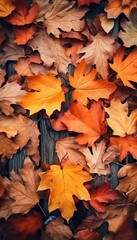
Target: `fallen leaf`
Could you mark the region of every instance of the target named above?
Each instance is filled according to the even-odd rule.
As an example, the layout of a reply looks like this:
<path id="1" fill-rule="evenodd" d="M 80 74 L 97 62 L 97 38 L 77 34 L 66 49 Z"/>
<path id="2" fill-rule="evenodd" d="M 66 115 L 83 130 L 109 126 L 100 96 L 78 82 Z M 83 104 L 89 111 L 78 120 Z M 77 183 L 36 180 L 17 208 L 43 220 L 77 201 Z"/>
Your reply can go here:
<path id="1" fill-rule="evenodd" d="M 118 173 L 119 180 L 119 184 L 116 189 L 120 191 L 121 192 L 125 193 L 128 198 L 128 202 L 136 202 L 137 200 L 137 179 L 136 181 L 137 175 L 137 164 L 135 163 L 130 163 L 132 164 L 127 164 L 120 169 Z M 123 179 L 120 179 L 121 178 Z"/>
<path id="2" fill-rule="evenodd" d="M 57 38 L 59 38 L 60 34 L 61 34 L 60 29 L 64 31 L 69 32 L 73 29 L 75 31 L 80 31 L 81 29 L 80 25 L 81 21 L 80 20 L 85 14 L 88 9 L 89 8 L 83 8 L 79 9 L 73 5 L 76 3 L 73 1 L 68 3 L 68 1 L 66 0 L 57 0 L 52 3 L 48 5 L 49 11 L 47 8 L 47 10 L 44 17 L 44 25 L 47 29 L 47 33 L 49 34 L 51 33 Z"/>
<path id="3" fill-rule="evenodd" d="M 22 26 L 26 24 L 28 24 L 32 23 L 35 19 L 37 15 L 39 10 L 38 11 L 38 7 L 37 3 L 33 3 L 30 8 L 29 10 L 27 7 L 27 5 L 25 0 L 19 0 L 21 1 L 16 1 L 15 3 L 16 7 L 15 11 L 9 16 L 8 17 L 7 16 L 5 20 L 13 25 Z"/>
<path id="4" fill-rule="evenodd" d="M 60 41 L 59 39 L 56 39 L 48 35 L 45 30 L 41 30 L 37 32 L 37 33 L 33 38 L 33 39 L 29 41 L 29 45 L 35 52 L 35 50 L 39 51 L 41 59 L 43 60 L 45 66 L 48 67 L 54 66 L 55 67 L 57 72 L 61 73 L 66 74 L 68 66 L 68 63 L 69 65 L 71 61 L 70 59 L 65 53 L 65 49 L 61 46 Z"/>
<path id="5" fill-rule="evenodd" d="M 125 53 L 125 51 L 123 47 L 120 47 L 116 53 L 113 58 L 113 63 L 111 64 L 109 64 L 112 69 L 116 72 L 117 72 L 116 78 L 118 79 L 120 78 L 124 85 L 125 86 L 127 86 L 131 88 L 134 88 L 130 81 L 135 82 L 137 82 L 137 48 L 134 48 L 131 53 L 129 53 L 127 57 L 123 60 Z"/>
<path id="6" fill-rule="evenodd" d="M 92 146 L 95 141 L 100 138 L 100 136 L 106 133 L 107 129 L 106 127 L 105 114 L 101 101 L 97 101 L 99 102 L 94 102 L 89 109 L 81 104 L 82 103 L 78 103 L 72 102 L 70 106 L 70 110 L 69 110 L 65 113 L 61 119 L 62 122 L 67 126 L 68 130 L 69 131 L 73 131 L 81 134 L 75 137 L 75 141 L 79 143 L 80 144 L 88 144 L 88 146 Z"/>
<path id="7" fill-rule="evenodd" d="M 97 232 L 93 232 L 89 229 L 84 229 L 86 230 L 81 230 L 76 233 L 75 232 L 74 239 L 81 240 L 98 240 L 99 238 L 99 233 Z"/>
<path id="8" fill-rule="evenodd" d="M 53 211 L 58 208 L 61 212 L 62 217 L 66 219 L 68 221 L 73 215 L 74 211 L 76 211 L 76 207 L 72 196 L 74 195 L 80 200 L 84 200 L 86 201 L 90 199 L 89 194 L 87 190 L 84 186 L 83 183 L 91 180 L 92 178 L 88 172 L 84 171 L 83 171 L 81 166 L 65 166 L 61 168 L 60 166 L 56 165 L 51 165 L 49 170 L 44 173 L 40 174 L 41 179 L 40 184 L 38 188 L 38 190 L 42 191 L 43 190 L 50 189 L 50 195 L 48 204 L 49 210 L 49 212 Z"/>
<path id="9" fill-rule="evenodd" d="M 37 3 L 39 8 L 39 12 L 36 18 L 36 22 L 43 22 L 44 21 L 44 17 L 46 13 L 49 9 L 49 0 L 36 0 L 36 4 Z"/>
<path id="10" fill-rule="evenodd" d="M 5 77 L 6 73 L 5 69 L 1 69 L 0 67 L 0 87 L 1 87 L 5 80 Z"/>
<path id="11" fill-rule="evenodd" d="M 16 8 L 15 5 L 14 6 L 11 0 L 1 0 L 0 5 L 0 17 L 4 18 L 5 17 L 11 14 L 14 9 Z"/>
<path id="12" fill-rule="evenodd" d="M 15 38 L 14 43 L 18 44 L 19 45 L 23 45 L 28 43 L 28 41 L 32 39 L 36 32 L 36 27 L 33 25 L 29 27 L 26 27 L 26 26 L 15 30 L 15 34 L 16 40 Z"/>
<path id="13" fill-rule="evenodd" d="M 117 135 L 121 137 L 126 137 L 124 136 L 136 133 L 137 129 L 137 109 L 135 109 L 131 112 L 129 116 L 128 115 L 128 104 L 126 101 L 123 105 L 121 102 L 118 98 L 113 98 L 111 101 L 110 107 L 109 108 L 105 108 L 105 111 L 109 114 L 109 118 L 107 118 L 107 122 L 110 127 L 111 127 L 113 131 L 113 135 Z"/>
<path id="14" fill-rule="evenodd" d="M 90 43 L 85 47 L 81 50 L 77 52 L 80 53 L 84 53 L 84 55 L 80 58 L 79 62 L 80 61 L 83 59 L 85 59 L 86 63 L 92 65 L 94 65 L 95 63 L 97 71 L 100 73 L 103 78 L 107 78 L 109 73 L 108 72 L 108 60 L 111 60 L 113 56 L 114 53 L 116 52 L 117 46 L 115 42 L 115 38 L 106 34 L 102 32 L 100 32 L 96 34 L 97 35 L 93 38 L 93 42 Z"/>
<path id="15" fill-rule="evenodd" d="M 30 211 L 30 209 L 36 205 L 39 201 L 39 197 L 37 193 L 36 192 L 39 182 L 38 170 L 34 170 L 34 166 L 30 159 L 26 158 L 24 162 L 24 167 L 21 169 L 19 169 L 19 175 L 12 171 L 11 176 L 11 180 L 5 177 L 6 178 L 4 178 L 0 176 L 0 184 L 6 188 L 7 192 L 7 194 L 11 200 L 4 201 L 4 203 L 0 209 L 0 217 L 8 218 L 10 214 L 15 214 L 20 213 L 25 214 Z M 3 216 L 3 208 L 6 208 L 4 209 L 5 211 Z"/>
<path id="16" fill-rule="evenodd" d="M 4 224 L 3 228 L 4 239 L 7 240 L 13 239 L 16 240 L 20 239 L 21 240 L 28 240 L 31 238 L 33 238 L 33 240 L 36 240 L 38 236 L 38 231 L 42 230 L 43 226 L 43 221 L 41 216 L 39 212 L 29 212 L 28 214 L 24 215 L 18 214 L 10 216 L 6 222 Z"/>
<path id="17" fill-rule="evenodd" d="M 14 65 L 14 69 L 15 69 L 18 75 L 23 76 L 32 76 L 33 74 L 30 67 L 30 62 L 29 58 L 22 58 L 17 62 L 18 63 Z"/>
<path id="18" fill-rule="evenodd" d="M 7 82 L 4 86 L 0 88 L 0 107 L 1 111 L 7 115 L 12 115 L 14 111 L 13 106 L 12 108 L 11 104 L 17 104 L 21 101 L 22 97 L 26 94 L 26 91 L 21 89 L 21 85 L 19 85 L 19 84 L 15 82 L 10 82 L 12 83 Z"/>
<path id="19" fill-rule="evenodd" d="M 14 154 L 18 151 L 16 150 L 20 148 L 19 147 L 12 139 L 7 138 L 5 134 L 1 133 L 0 134 L 0 155 L 2 155 L 1 158 L 8 157 L 6 158 L 11 158 L 13 155 Z"/>
<path id="20" fill-rule="evenodd" d="M 28 82 L 28 87 L 31 89 L 35 90 L 35 92 L 28 92 L 22 99 L 20 103 L 21 106 L 25 108 L 30 110 L 30 115 L 31 115 L 41 110 L 41 109 L 45 109 L 47 114 L 50 115 L 52 114 L 55 109 L 60 110 L 62 101 L 65 101 L 65 97 L 61 87 L 61 81 L 59 78 L 55 78 L 53 74 L 51 73 L 47 73 L 49 74 L 40 74 L 36 76 L 31 76 L 27 78 Z"/>
<path id="21" fill-rule="evenodd" d="M 84 60 L 82 60 L 75 69 L 74 72 L 74 76 L 69 75 L 69 80 L 70 84 L 74 89 L 74 91 L 72 93 L 73 100 L 78 100 L 76 101 L 83 103 L 81 104 L 87 105 L 88 101 L 88 97 L 89 99 L 93 99 L 97 101 L 100 99 L 98 98 L 109 98 L 109 95 L 113 93 L 116 89 L 116 87 L 114 83 L 110 82 L 106 79 L 99 79 L 95 80 L 97 73 L 96 69 L 92 69 L 88 74 L 85 74 L 86 68 L 86 64 Z"/>
<path id="22" fill-rule="evenodd" d="M 94 3 L 99 4 L 100 2 L 100 0 L 78 0 L 78 7 L 85 5 L 89 5 L 88 6 L 92 3 Z"/>
<path id="23" fill-rule="evenodd" d="M 55 240 L 57 240 L 58 237 L 58 240 L 67 240 L 72 238 L 73 236 L 73 234 L 71 230 L 68 226 L 63 223 L 65 221 L 60 217 L 55 219 L 54 219 L 48 223 L 48 225 L 46 227 L 45 231 L 43 231 L 42 236 L 40 240 L 50 239 Z"/>
<path id="24" fill-rule="evenodd" d="M 108 148 L 106 146 L 106 142 L 103 140 L 99 142 L 101 143 L 95 143 L 92 147 L 92 154 L 91 151 L 89 149 L 85 149 L 83 148 L 79 150 L 84 154 L 86 158 L 87 164 L 88 165 L 90 169 L 90 173 L 96 173 L 101 176 L 102 175 L 106 175 L 111 173 L 111 168 L 110 170 L 109 163 L 110 163 L 115 160 L 115 159 L 119 154 L 119 147 L 116 146 L 116 145 L 112 147 L 112 146 Z"/>
<path id="25" fill-rule="evenodd" d="M 65 158 L 69 159 L 70 164 L 77 165 L 77 164 L 82 166 L 85 167 L 87 166 L 85 158 L 85 157 L 79 150 L 83 147 L 74 141 L 74 137 L 64 137 L 66 138 L 62 138 L 56 141 L 56 151 L 60 162 L 63 162 L 64 157 Z"/>
<path id="26" fill-rule="evenodd" d="M 108 19 L 106 14 L 105 13 L 101 13 L 100 12 L 99 17 L 101 24 L 102 27 L 105 32 L 108 33 L 113 29 L 114 25 L 114 20 L 112 19 Z"/>
<path id="27" fill-rule="evenodd" d="M 130 136 L 120 137 L 111 137 L 110 140 L 110 144 L 113 145 L 117 145 L 119 147 L 120 151 L 119 161 L 121 162 L 127 155 L 129 152 L 133 157 L 133 158 L 137 159 L 137 154 L 136 150 L 137 146 L 137 138 L 133 137 L 129 135 Z"/>
<path id="28" fill-rule="evenodd" d="M 104 212 L 106 211 L 106 207 L 101 203 L 109 203 L 113 201 L 117 198 L 117 194 L 115 190 L 110 188 L 108 182 L 105 183 L 96 188 L 94 188 L 89 190 L 91 200 L 89 202 L 92 207 L 97 211 L 100 212 Z"/>
<path id="29" fill-rule="evenodd" d="M 116 18 L 122 13 L 124 13 L 126 16 L 128 18 L 132 9 L 132 8 L 137 7 L 136 2 L 136 0 L 128 1 L 128 4 L 124 3 L 123 0 L 109 0 L 105 9 L 105 10 L 107 13 L 107 17 L 110 18 Z"/>

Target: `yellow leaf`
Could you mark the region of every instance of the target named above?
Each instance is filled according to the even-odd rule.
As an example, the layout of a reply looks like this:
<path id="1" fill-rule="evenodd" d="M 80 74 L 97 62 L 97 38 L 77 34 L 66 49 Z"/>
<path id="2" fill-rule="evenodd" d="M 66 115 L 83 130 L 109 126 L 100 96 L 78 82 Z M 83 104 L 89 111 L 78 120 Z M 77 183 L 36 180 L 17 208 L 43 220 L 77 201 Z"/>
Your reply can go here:
<path id="1" fill-rule="evenodd" d="M 60 110 L 62 101 L 66 100 L 65 99 L 65 97 L 61 87 L 61 80 L 54 77 L 55 76 L 51 73 L 47 74 L 42 74 L 35 76 L 28 77 L 28 87 L 31 89 L 35 90 L 35 92 L 29 92 L 23 97 L 21 102 L 20 103 L 21 106 L 25 108 L 30 110 L 30 115 L 31 115 L 41 110 L 41 109 L 45 109 L 47 114 L 50 115 L 54 112 L 53 111 L 57 109 Z"/>
<path id="2" fill-rule="evenodd" d="M 59 209 L 63 218 L 64 218 L 68 221 L 73 215 L 73 214 L 76 209 L 73 197 L 74 194 L 78 199 L 83 200 L 90 200 L 90 198 L 89 194 L 87 190 L 83 185 L 83 183 L 91 180 L 92 178 L 88 172 L 84 171 L 83 171 L 81 166 L 64 166 L 62 169 L 60 166 L 56 165 L 52 165 L 49 170 L 44 173 L 40 173 L 41 181 L 38 190 L 45 190 L 50 189 L 49 206 L 49 212 L 56 210 L 54 209 Z"/>
<path id="3" fill-rule="evenodd" d="M 113 132 L 113 135 L 117 135 L 121 137 L 135 133 L 136 133 L 137 129 L 137 109 L 133 110 L 130 115 L 129 117 L 128 114 L 128 104 L 127 102 L 123 104 L 122 104 L 118 98 L 114 98 L 113 100 L 112 98 L 111 104 L 109 108 L 105 108 L 105 111 L 109 114 L 109 118 L 107 120 L 108 125 L 112 128 Z"/>

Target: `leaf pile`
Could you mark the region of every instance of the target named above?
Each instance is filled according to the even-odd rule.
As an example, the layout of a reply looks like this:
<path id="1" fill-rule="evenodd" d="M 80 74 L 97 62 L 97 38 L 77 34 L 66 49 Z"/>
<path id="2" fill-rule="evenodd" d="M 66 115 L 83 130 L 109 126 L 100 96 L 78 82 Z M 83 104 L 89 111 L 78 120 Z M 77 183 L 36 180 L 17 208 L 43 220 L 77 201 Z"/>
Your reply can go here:
<path id="1" fill-rule="evenodd" d="M 76 239 L 81 240 L 117 240 L 122 239 L 126 236 L 126 240 L 136 239 L 137 234 L 136 230 L 137 218 L 136 204 L 137 200 L 137 116 L 137 20 L 137 0 L 110 0 L 106 1 L 98 0 L 19 0 L 0 0 L 0 7 L 0 140 L 0 229 L 2 229 L 3 240 L 17 239 L 26 240 L 32 239 L 39 240 L 51 239 L 56 240 Z M 49 141 L 47 136 L 41 137 L 42 133 L 39 127 L 39 121 L 43 121 L 49 131 L 57 136 L 54 140 L 54 149 L 52 153 L 50 147 L 46 150 L 48 155 L 57 156 L 52 162 L 45 158 L 45 164 L 41 160 L 41 147 Z M 22 157 L 22 164 L 17 171 L 8 172 L 8 165 L 23 149 L 26 157 Z M 105 233 L 100 230 L 106 221 L 108 226 Z M 52 133 L 49 137 L 53 140 Z"/>

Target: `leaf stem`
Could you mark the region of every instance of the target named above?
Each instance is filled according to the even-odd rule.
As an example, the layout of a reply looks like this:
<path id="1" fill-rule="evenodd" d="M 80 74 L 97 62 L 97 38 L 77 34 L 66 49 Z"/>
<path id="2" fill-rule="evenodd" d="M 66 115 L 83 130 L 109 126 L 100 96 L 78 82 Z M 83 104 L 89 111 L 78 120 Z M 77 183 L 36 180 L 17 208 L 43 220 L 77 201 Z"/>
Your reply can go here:
<path id="1" fill-rule="evenodd" d="M 114 163 L 123 167 L 124 165 L 118 162 L 112 161 Z"/>
<path id="2" fill-rule="evenodd" d="M 46 213 L 44 211 L 39 203 L 37 204 L 45 217 L 47 217 Z"/>

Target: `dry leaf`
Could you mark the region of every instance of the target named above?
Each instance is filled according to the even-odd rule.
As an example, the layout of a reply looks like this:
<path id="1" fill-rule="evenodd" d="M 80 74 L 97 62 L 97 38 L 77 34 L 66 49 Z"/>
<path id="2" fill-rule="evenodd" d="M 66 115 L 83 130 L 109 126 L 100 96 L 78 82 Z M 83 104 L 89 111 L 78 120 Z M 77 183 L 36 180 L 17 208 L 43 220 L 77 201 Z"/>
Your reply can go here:
<path id="1" fill-rule="evenodd" d="M 14 69 L 15 69 L 18 75 L 23 76 L 32 76 L 33 74 L 30 67 L 30 62 L 29 58 L 22 58 L 17 62 L 18 63 L 14 65 Z"/>
<path id="2" fill-rule="evenodd" d="M 31 89 L 36 90 L 32 92 L 29 92 L 23 97 L 21 102 L 20 103 L 21 106 L 25 108 L 30 110 L 30 115 L 31 115 L 41 110 L 41 109 L 45 109 L 47 114 L 50 115 L 52 114 L 55 109 L 60 110 L 62 101 L 65 101 L 65 97 L 61 87 L 61 81 L 59 78 L 55 78 L 53 74 L 51 73 L 47 73 L 49 74 L 42 74 L 35 76 L 31 76 L 27 78 L 28 82 L 28 87 Z"/>
<path id="3" fill-rule="evenodd" d="M 28 43 L 28 41 L 32 39 L 36 32 L 36 27 L 33 25 L 29 27 L 26 27 L 26 26 L 15 30 L 15 34 L 16 40 L 15 38 L 14 43 L 18 44 L 19 45 L 23 45 Z"/>
<path id="4" fill-rule="evenodd" d="M 106 14 L 105 13 L 101 13 L 100 15 L 99 13 L 99 17 L 101 24 L 102 27 L 105 32 L 108 33 L 111 31 L 114 26 L 114 20 L 112 19 L 108 19 Z"/>
<path id="5" fill-rule="evenodd" d="M 97 232 L 93 232 L 89 229 L 84 229 L 86 230 L 81 230 L 77 232 L 74 236 L 74 239 L 81 240 L 98 240 L 99 238 L 99 233 Z"/>
<path id="6" fill-rule="evenodd" d="M 15 5 L 14 6 L 11 0 L 1 0 L 0 3 L 0 17 L 5 17 L 11 14 L 14 9 L 16 8 Z"/>
<path id="7" fill-rule="evenodd" d="M 90 5 L 91 3 L 95 3 L 99 4 L 101 0 L 78 0 L 78 7 L 85 5 Z"/>
<path id="8" fill-rule="evenodd" d="M 5 158 L 3 157 L 11 158 L 13 155 L 14 154 L 18 151 L 16 150 L 20 148 L 19 147 L 12 139 L 7 138 L 5 134 L 1 133 L 0 134 L 0 155 L 3 155 L 0 157 Z"/>
<path id="9" fill-rule="evenodd" d="M 83 171 L 81 166 L 65 166 L 61 168 L 60 166 L 56 165 L 51 165 L 49 170 L 44 173 L 40 173 L 41 181 L 38 190 L 42 191 L 43 190 L 50 189 L 50 195 L 48 204 L 49 208 L 49 212 L 53 211 L 58 208 L 61 212 L 62 217 L 66 219 L 68 221 L 73 215 L 76 210 L 76 207 L 74 202 L 73 195 L 74 195 L 80 200 L 89 200 L 89 194 L 87 190 L 84 186 L 83 183 L 91 180 L 92 178 L 88 172 L 84 171 Z"/>

